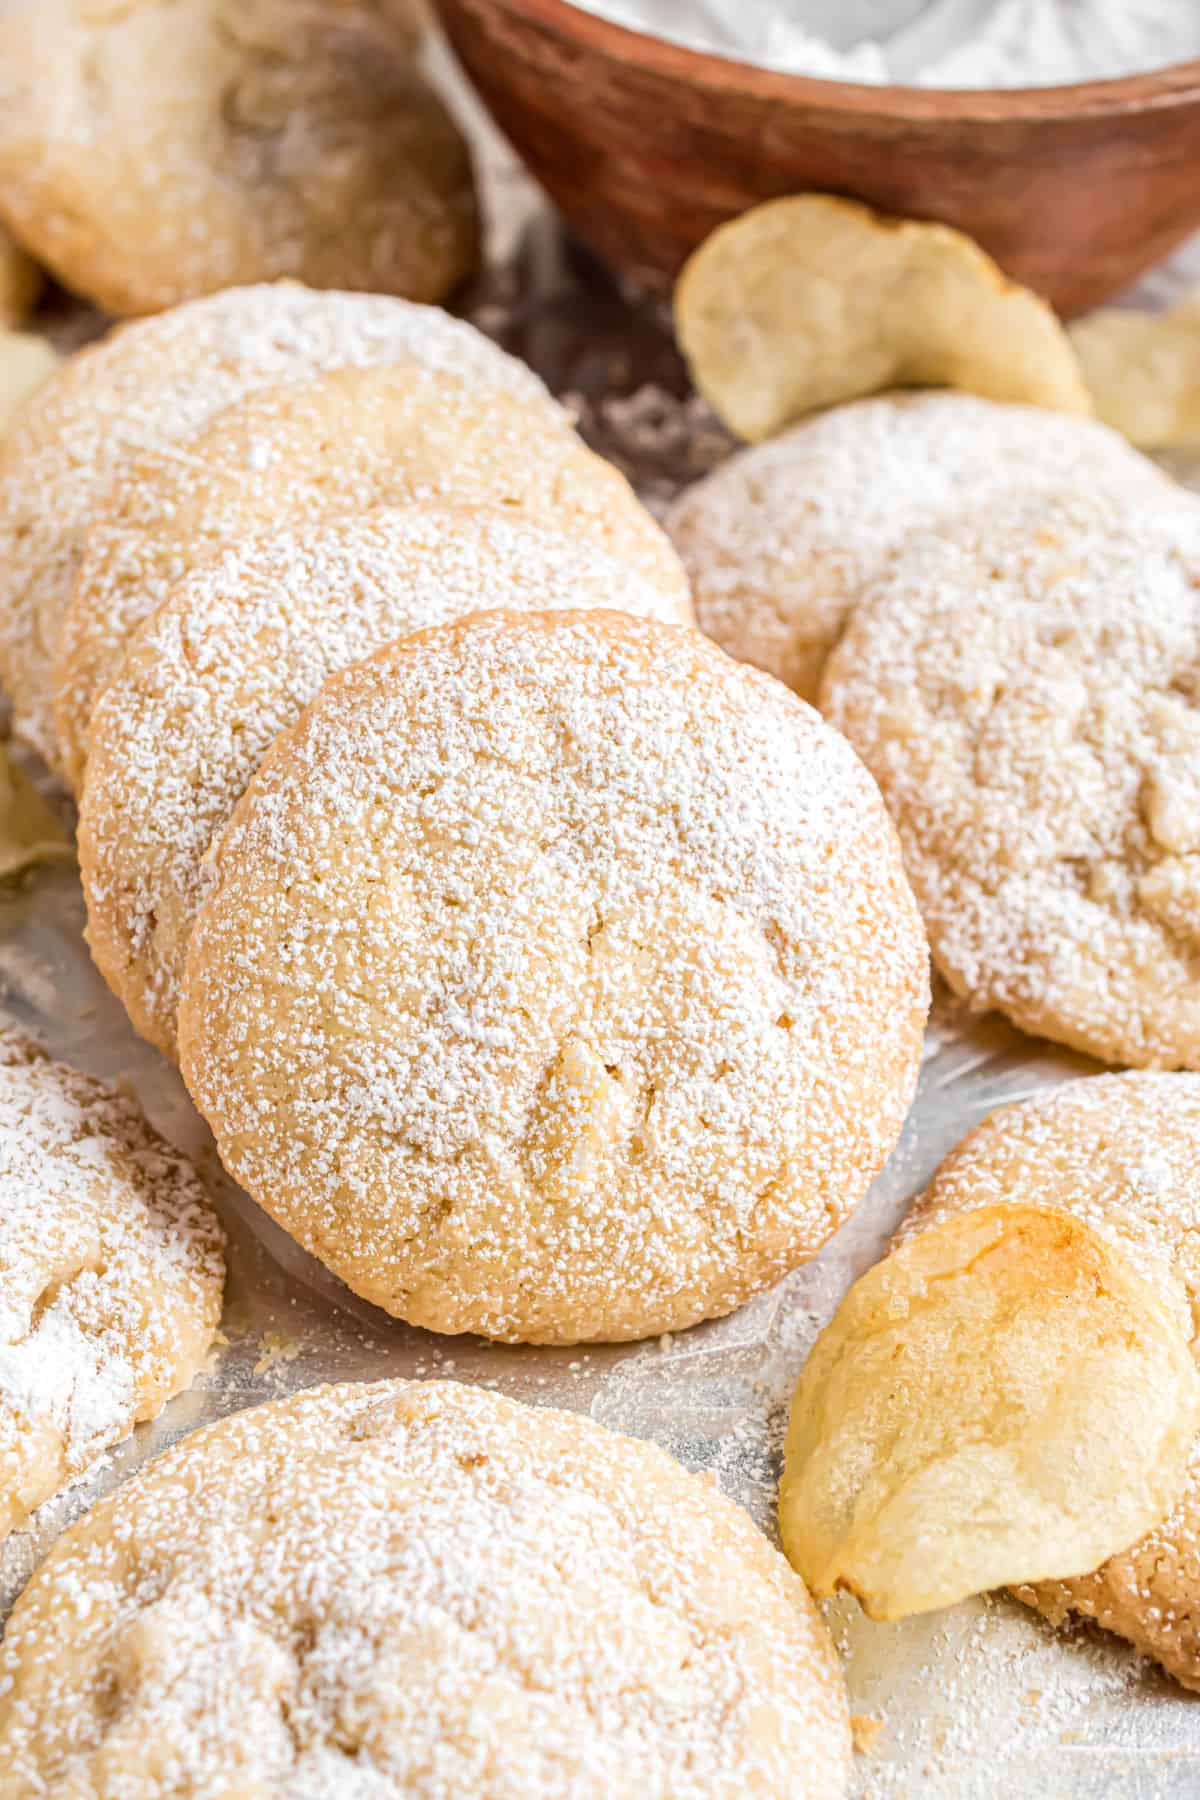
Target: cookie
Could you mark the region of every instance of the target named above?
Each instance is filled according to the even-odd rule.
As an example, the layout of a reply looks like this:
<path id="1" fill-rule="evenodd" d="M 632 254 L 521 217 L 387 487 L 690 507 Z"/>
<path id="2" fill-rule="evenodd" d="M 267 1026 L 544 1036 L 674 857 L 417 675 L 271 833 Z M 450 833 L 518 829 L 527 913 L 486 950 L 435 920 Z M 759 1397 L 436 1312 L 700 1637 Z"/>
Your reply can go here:
<path id="1" fill-rule="evenodd" d="M 22 324 L 32 309 L 42 287 L 42 275 L 36 265 L 0 226 L 0 326 L 12 327 Z"/>
<path id="2" fill-rule="evenodd" d="M 487 1795 L 490 1800 L 740 1800 L 743 1795 L 842 1800 L 849 1778 L 849 1717 L 841 1673 L 824 1627 L 801 1583 L 741 1509 L 659 1450 L 567 1413 L 532 1407 L 454 1382 L 388 1382 L 319 1388 L 237 1414 L 186 1437 L 65 1533 L 17 1602 L 0 1651 L 0 1798 L 39 1792 L 408 1796 Z"/>
<path id="3" fill-rule="evenodd" d="M 482 393 L 477 385 L 398 357 L 390 367 L 338 370 L 307 383 L 251 395 L 188 441 L 185 454 L 169 452 L 132 463 L 93 529 L 61 634 L 55 669 L 55 719 L 61 756 L 76 790 L 82 779 L 92 707 L 116 672 L 130 632 L 160 603 L 175 580 L 248 536 L 378 505 L 430 500 L 509 507 L 603 548 L 683 604 L 687 581 L 668 540 L 615 468 L 587 449 L 561 417 L 501 389 Z"/>
<path id="4" fill-rule="evenodd" d="M 974 1009 L 998 1009 L 1022 1028 L 1113 1062 L 1147 1067 L 1200 1067 L 1200 503 L 1177 489 L 1158 500 L 1019 499 L 995 504 L 984 522 L 913 540 L 851 620 L 827 668 L 821 704 L 877 777 L 896 824 L 937 967 Z"/>
<path id="5" fill-rule="evenodd" d="M 294 722 L 331 673 L 414 631 L 482 610 L 536 611 L 599 606 L 686 623 L 690 612 L 682 598 L 631 572 L 602 550 L 499 511 L 415 508 L 351 515 L 292 534 L 251 541 L 185 579 L 133 636 L 119 672 L 95 710 L 80 818 L 79 844 L 92 954 L 139 1031 L 174 1058 L 179 981 L 202 886 L 202 859 L 274 738 Z"/>
<path id="6" fill-rule="evenodd" d="M 927 997 L 925 947 L 889 823 L 872 784 L 842 739 L 776 682 L 733 662 L 696 632 L 596 611 L 533 615 L 489 614 L 415 635 L 331 679 L 296 727 L 276 741 L 212 852 L 215 880 L 193 929 L 179 1014 L 180 1066 L 230 1171 L 277 1220 L 360 1294 L 415 1324 L 513 1341 L 621 1340 L 671 1330 L 730 1310 L 815 1252 L 861 1197 L 897 1138 L 915 1082 Z"/>
<path id="7" fill-rule="evenodd" d="M 140 454 L 172 446 L 202 428 L 215 414 L 255 388 L 303 378 L 325 368 L 386 362 L 401 355 L 509 390 L 559 416 L 537 377 L 472 327 L 438 310 L 383 296 L 321 292 L 286 283 L 233 290 L 116 331 L 100 345 L 72 358 L 27 404 L 0 447 L 0 676 L 14 704 L 16 729 L 53 767 L 60 767 L 52 719 L 51 664 L 87 530 L 123 465 Z"/>
<path id="8" fill-rule="evenodd" d="M 1059 1627 L 1073 1617 L 1086 1619 L 1128 1641 L 1143 1655 L 1154 1660 L 1184 1687 L 1200 1692 L 1200 1512 L 1200 1442 L 1184 1490 L 1168 1518 L 1129 1549 L 1108 1559 L 1096 1572 L 1066 1581 L 1041 1582 L 1013 1589 L 1016 1596 Z"/>
<path id="9" fill-rule="evenodd" d="M 1000 1109 L 973 1131 L 940 1167 L 934 1182 L 905 1222 L 905 1236 L 968 1208 L 1032 1204 L 1071 1212 L 1133 1251 L 1148 1276 L 1170 1270 L 1187 1294 L 1196 1338 L 1200 1341 L 1200 1077 L 1187 1073 L 1126 1073 L 1076 1081 L 1027 1103 Z M 1200 1689 L 1200 1444 L 1187 1487 L 1166 1522 L 1090 1575 L 1018 1588 L 1017 1594 L 1057 1623 L 1076 1612 L 1129 1639 L 1187 1686 Z"/>
<path id="10" fill-rule="evenodd" d="M 190 1384 L 201 1367 L 219 1319 L 223 1282 L 222 1235 L 201 1184 L 189 1164 L 154 1132 L 133 1102 L 109 1087 L 51 1060 L 18 1032 L 0 1029 L 0 1350 L 0 1539 L 23 1522 L 29 1513 Z"/>
<path id="11" fill-rule="evenodd" d="M 893 553 L 914 531 L 986 515 L 995 500 L 1013 489 L 1059 491 L 1067 482 L 1106 495 L 1171 490 L 1166 476 L 1109 429 L 1090 420 L 958 394 L 932 393 L 884 395 L 834 409 L 753 448 L 741 451 L 681 495 L 666 522 L 693 585 L 699 624 L 730 653 L 779 677 L 815 703 L 825 662 L 857 601 L 881 575 Z"/>
<path id="12" fill-rule="evenodd" d="M 472 270 L 478 258 L 479 230 L 470 160 L 461 132 L 420 71 L 409 28 L 362 4 L 331 8 L 314 0 L 138 0 L 117 7 L 84 0 L 27 0 L 0 16 L 0 215 L 18 238 L 69 287 L 113 314 L 149 314 L 222 288 L 291 276 L 314 285 L 394 293 L 422 301 L 440 300 Z"/>

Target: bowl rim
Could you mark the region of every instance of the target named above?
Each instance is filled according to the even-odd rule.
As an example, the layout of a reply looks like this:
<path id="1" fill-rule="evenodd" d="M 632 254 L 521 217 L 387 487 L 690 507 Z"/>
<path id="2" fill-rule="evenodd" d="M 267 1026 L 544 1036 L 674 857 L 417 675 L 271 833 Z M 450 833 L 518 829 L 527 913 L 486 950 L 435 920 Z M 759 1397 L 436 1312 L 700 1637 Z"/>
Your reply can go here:
<path id="1" fill-rule="evenodd" d="M 774 103 L 921 121 L 1037 121 L 1104 117 L 1127 112 L 1166 109 L 1200 97 L 1200 58 L 1116 78 L 1052 86 L 993 89 L 933 88 L 846 82 L 767 69 L 717 52 L 698 50 L 613 21 L 568 0 L 486 0 L 487 8 L 496 7 L 614 60 L 695 86 L 737 90 L 744 96 Z"/>

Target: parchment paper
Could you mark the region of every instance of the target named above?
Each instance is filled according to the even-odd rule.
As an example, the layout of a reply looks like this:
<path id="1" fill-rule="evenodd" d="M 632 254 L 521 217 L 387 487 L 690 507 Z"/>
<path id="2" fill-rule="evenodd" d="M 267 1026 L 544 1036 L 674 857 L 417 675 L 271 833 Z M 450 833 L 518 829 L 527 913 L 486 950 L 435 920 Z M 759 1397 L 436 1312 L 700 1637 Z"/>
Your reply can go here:
<path id="1" fill-rule="evenodd" d="M 57 864 L 0 887 L 0 1017 L 34 1031 L 54 1053 L 94 1073 L 131 1082 L 154 1121 L 205 1168 L 230 1233 L 230 1275 L 223 1336 L 200 1383 L 0 1549 L 0 1619 L 63 1525 L 161 1449 L 202 1422 L 324 1380 L 447 1376 L 484 1383 L 530 1403 L 564 1406 L 665 1446 L 691 1468 L 710 1472 L 771 1533 L 785 1405 L 809 1346 L 848 1282 L 875 1258 L 906 1205 L 951 1145 L 994 1106 L 1092 1071 L 1092 1064 L 1023 1037 L 997 1020 L 968 1021 L 941 996 L 930 1028 L 920 1091 L 900 1146 L 866 1202 L 815 1262 L 729 1319 L 642 1346 L 580 1350 L 508 1349 L 409 1330 L 360 1302 L 288 1240 L 218 1169 L 210 1138 L 173 1071 L 135 1036 L 90 963 L 81 937 L 84 909 L 75 868 Z M 1097 1631 L 1056 1632 L 1015 1603 L 997 1597 L 896 1626 L 872 1625 L 849 1600 L 829 1608 L 869 1752 L 856 1758 L 856 1792 L 865 1799 L 986 1800 L 1017 1795 L 1036 1800 L 1171 1800 L 1200 1793 L 1200 1704 Z M 493 271 L 466 300 L 465 313 L 540 370 L 556 391 L 573 397 L 585 436 L 627 471 L 653 506 L 726 454 L 730 441 L 690 393 L 661 309 L 620 289 L 569 239 L 472 108 L 493 223 Z M 1160 305 L 1200 277 L 1199 246 L 1132 296 L 1137 304 Z M 48 318 L 60 343 L 84 342 L 100 321 L 62 301 Z M 53 802 L 67 811 L 39 769 L 28 765 Z M 1176 458 L 1175 472 L 1195 480 L 1198 466 Z"/>

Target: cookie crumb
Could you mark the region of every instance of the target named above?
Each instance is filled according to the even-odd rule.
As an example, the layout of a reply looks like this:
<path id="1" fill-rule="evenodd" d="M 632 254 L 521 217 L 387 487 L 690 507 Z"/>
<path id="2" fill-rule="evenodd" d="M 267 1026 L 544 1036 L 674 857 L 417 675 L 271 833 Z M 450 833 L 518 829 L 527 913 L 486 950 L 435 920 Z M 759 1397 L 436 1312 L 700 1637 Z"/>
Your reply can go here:
<path id="1" fill-rule="evenodd" d="M 852 1714 L 850 1721 L 853 1747 L 856 1754 L 864 1756 L 874 1756 L 877 1741 L 884 1728 L 884 1721 L 872 1715 L 866 1714 Z"/>

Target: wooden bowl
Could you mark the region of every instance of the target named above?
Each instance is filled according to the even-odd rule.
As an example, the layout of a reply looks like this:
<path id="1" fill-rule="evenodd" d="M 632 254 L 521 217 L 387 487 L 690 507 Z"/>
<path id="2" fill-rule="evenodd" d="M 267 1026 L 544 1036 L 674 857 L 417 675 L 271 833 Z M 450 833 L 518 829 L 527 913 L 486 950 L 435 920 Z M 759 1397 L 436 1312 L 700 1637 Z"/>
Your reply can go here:
<path id="1" fill-rule="evenodd" d="M 436 0 L 449 38 L 497 122 L 577 231 L 605 260 L 653 290 L 667 290 L 688 254 L 719 224 L 765 198 L 809 189 L 845 193 L 897 214 L 943 220 L 968 232 L 1016 278 L 1042 293 L 1065 315 L 1084 310 L 1130 282 L 1200 225 L 1200 60 L 1115 81 L 1023 90 L 951 91 L 853 85 L 770 72 L 624 29 L 558 0 Z"/>

